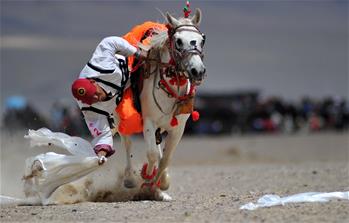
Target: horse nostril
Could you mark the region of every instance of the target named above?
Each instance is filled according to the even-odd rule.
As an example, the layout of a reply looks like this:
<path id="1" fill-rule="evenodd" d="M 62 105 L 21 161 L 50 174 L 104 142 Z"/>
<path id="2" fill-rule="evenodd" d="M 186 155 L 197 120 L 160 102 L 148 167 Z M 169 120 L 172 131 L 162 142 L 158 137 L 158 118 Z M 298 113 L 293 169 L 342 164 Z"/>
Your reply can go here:
<path id="1" fill-rule="evenodd" d="M 201 73 L 202 75 L 206 73 L 206 69 L 205 67 Z"/>
<path id="2" fill-rule="evenodd" d="M 194 68 L 191 69 L 191 73 L 193 76 L 197 76 L 198 75 L 198 71 Z"/>

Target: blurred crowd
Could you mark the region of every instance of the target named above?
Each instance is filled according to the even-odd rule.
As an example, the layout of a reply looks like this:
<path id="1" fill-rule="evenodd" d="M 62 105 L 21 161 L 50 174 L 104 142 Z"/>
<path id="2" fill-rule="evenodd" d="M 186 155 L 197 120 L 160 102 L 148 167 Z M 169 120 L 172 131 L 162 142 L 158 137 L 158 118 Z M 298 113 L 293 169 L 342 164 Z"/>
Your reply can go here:
<path id="1" fill-rule="evenodd" d="M 12 96 L 7 98 L 5 102 L 5 111 L 2 117 L 2 121 L 1 125 L 2 129 L 8 132 L 27 131 L 29 129 L 38 129 L 44 127 L 48 128 L 53 131 L 58 132 L 62 132 L 74 136 L 81 136 L 89 134 L 87 127 L 84 122 L 82 114 L 79 109 L 77 105 L 75 106 L 70 103 L 67 103 L 63 101 L 55 101 L 50 109 L 48 117 L 46 117 L 41 114 L 35 109 L 33 105 L 28 102 L 23 96 Z"/>
<path id="2" fill-rule="evenodd" d="M 200 121 L 194 122 L 189 119 L 185 134 L 191 135 L 204 134 L 210 134 L 214 135 L 225 134 L 277 133 L 285 133 L 289 134 L 299 132 L 340 131 L 348 130 L 349 126 L 349 107 L 346 100 L 334 97 L 330 97 L 319 100 L 308 98 L 304 98 L 297 102 L 290 102 L 277 97 L 272 97 L 264 99 L 260 99 L 258 92 L 242 92 L 238 93 L 216 94 L 202 94 L 197 96 L 195 107 L 200 113 Z M 11 131 L 34 129 L 46 127 L 54 131 L 66 133 L 70 135 L 83 136 L 89 134 L 81 113 L 77 106 L 61 102 L 55 102 L 50 110 L 50 117 L 45 117 L 38 113 L 32 105 L 28 103 L 24 97 L 18 96 L 12 96 L 7 99 L 5 103 L 5 111 L 2 117 L 2 130 Z"/>
<path id="3" fill-rule="evenodd" d="M 198 107 L 202 118 L 197 124 L 190 123 L 187 133 L 196 134 L 238 134 L 261 133 L 285 133 L 308 132 L 314 132 L 331 130 L 338 131 L 348 130 L 349 126 L 349 107 L 346 100 L 334 97 L 330 97 L 319 100 L 308 98 L 304 98 L 297 102 L 290 102 L 277 97 L 271 97 L 261 100 L 257 92 L 241 92 L 243 93 L 227 94 L 220 95 L 214 94 L 201 95 L 198 99 Z"/>

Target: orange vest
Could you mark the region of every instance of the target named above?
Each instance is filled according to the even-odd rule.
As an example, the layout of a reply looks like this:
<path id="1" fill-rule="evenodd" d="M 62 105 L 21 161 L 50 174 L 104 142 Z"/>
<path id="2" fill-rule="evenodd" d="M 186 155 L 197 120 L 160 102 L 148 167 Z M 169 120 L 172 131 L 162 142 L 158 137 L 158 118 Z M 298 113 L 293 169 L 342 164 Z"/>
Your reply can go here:
<path id="1" fill-rule="evenodd" d="M 143 124 L 141 115 L 136 110 L 133 105 L 133 99 L 132 92 L 131 88 L 127 88 L 124 93 L 122 100 L 119 104 L 115 110 L 119 115 L 120 120 L 118 130 L 122 135 L 130 135 L 135 133 L 139 133 L 143 131 Z M 138 43 L 142 41 L 142 44 L 146 45 L 150 43 L 150 36 L 142 40 L 145 36 L 149 30 L 153 29 L 158 30 L 167 30 L 166 25 L 149 21 L 148 21 L 140 25 L 135 26 L 131 31 L 122 37 L 127 40 L 130 44 L 138 48 Z M 130 56 L 128 59 L 128 63 L 131 71 L 133 64 L 134 60 L 134 56 Z"/>

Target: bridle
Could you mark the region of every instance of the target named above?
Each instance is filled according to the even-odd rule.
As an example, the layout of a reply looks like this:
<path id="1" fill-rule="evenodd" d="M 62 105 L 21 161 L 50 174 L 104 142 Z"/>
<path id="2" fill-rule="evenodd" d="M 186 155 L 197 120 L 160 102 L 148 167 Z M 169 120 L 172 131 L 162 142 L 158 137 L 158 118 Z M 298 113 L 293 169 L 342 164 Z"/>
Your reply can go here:
<path id="1" fill-rule="evenodd" d="M 168 25 L 167 28 L 168 28 L 169 44 L 169 50 L 171 57 L 171 59 L 176 66 L 176 70 L 179 71 L 185 72 L 184 68 L 188 65 L 183 63 L 181 67 L 181 61 L 182 61 L 187 57 L 191 55 L 199 55 L 203 60 L 204 56 L 204 55 L 203 51 L 198 49 L 196 45 L 191 47 L 192 48 L 184 49 L 177 49 L 174 37 L 175 33 L 183 31 L 193 32 L 197 33 L 203 37 L 202 48 L 206 40 L 205 34 L 202 33 L 197 26 L 190 24 L 183 24 L 173 28 Z"/>
<path id="2" fill-rule="evenodd" d="M 150 65 L 153 61 L 158 67 L 162 68 L 167 67 L 174 73 L 173 71 L 181 72 L 185 73 L 188 72 L 182 68 L 186 66 L 181 66 L 181 61 L 190 55 L 199 55 L 203 60 L 204 56 L 203 51 L 198 49 L 196 45 L 188 49 L 184 49 L 180 50 L 176 48 L 174 38 L 174 34 L 178 32 L 184 31 L 195 32 L 199 34 L 203 37 L 203 40 L 201 48 L 204 46 L 206 38 L 205 34 L 201 32 L 197 26 L 190 24 L 186 24 L 180 25 L 174 28 L 172 28 L 168 23 L 166 26 L 168 30 L 168 39 L 166 44 L 168 48 L 171 58 L 168 63 L 161 62 L 161 59 L 159 54 L 154 58 L 150 58 L 150 53 L 148 52 L 147 58 L 142 61 L 140 60 L 131 71 L 131 73 L 135 72 L 140 67 L 144 65 L 145 66 L 144 77 L 147 78 L 153 73 L 156 72 L 157 68 L 152 72 L 150 69 Z M 192 27 L 196 29 L 187 28 Z M 190 78 L 186 76 L 188 80 Z"/>
<path id="3" fill-rule="evenodd" d="M 193 99 L 196 91 L 195 85 L 190 83 L 192 78 L 190 73 L 189 73 L 184 69 L 187 65 L 181 63 L 187 57 L 191 55 L 199 55 L 203 59 L 204 55 L 202 51 L 195 46 L 188 49 L 184 49 L 180 50 L 176 48 L 175 43 L 174 35 L 178 32 L 184 31 L 195 32 L 199 34 L 203 37 L 202 48 L 206 39 L 204 34 L 199 30 L 197 26 L 189 24 L 184 24 L 173 28 L 167 25 L 168 33 L 168 39 L 166 44 L 168 48 L 171 59 L 168 63 L 162 62 L 160 56 L 160 52 L 157 53 L 155 58 L 150 58 L 150 52 L 145 60 L 136 65 L 135 70 L 142 65 L 144 65 L 144 78 L 147 78 L 151 75 L 158 71 L 160 79 L 158 82 L 156 77 L 154 77 L 153 92 L 152 92 L 155 104 L 162 113 L 167 115 L 175 111 L 176 116 L 181 105 L 187 103 Z M 156 88 L 164 90 L 170 98 L 174 98 L 176 102 L 173 104 L 172 108 L 169 112 L 165 112 L 160 105 L 155 96 L 155 90 Z M 181 84 L 184 80 L 186 82 L 183 84 L 187 86 L 187 92 L 183 95 L 179 95 Z M 172 85 L 177 86 L 177 90 L 173 90 L 170 86 L 172 80 L 173 81 Z M 151 64 L 155 64 L 156 69 L 151 69 Z M 169 83 L 164 77 L 170 78 Z"/>
<path id="4" fill-rule="evenodd" d="M 193 32 L 197 33 L 203 37 L 202 48 L 205 41 L 205 35 L 201 32 L 197 26 L 190 24 L 183 24 L 178 26 L 174 28 L 168 24 L 166 26 L 168 30 L 168 40 L 167 44 L 171 59 L 167 65 L 161 66 L 163 64 L 160 64 L 160 77 L 159 86 L 167 93 L 169 97 L 175 98 L 180 101 L 186 100 L 190 95 L 194 94 L 195 90 L 195 85 L 190 83 L 190 89 L 188 89 L 188 93 L 186 95 L 182 96 L 177 95 L 170 87 L 164 78 L 164 76 L 172 78 L 170 81 L 175 82 L 171 85 L 177 85 L 177 90 L 179 93 L 179 88 L 183 80 L 186 84 L 188 80 L 192 80 L 191 74 L 187 72 L 187 70 L 183 68 L 187 67 L 187 64 L 182 64 L 182 61 L 187 57 L 191 55 L 199 55 L 202 60 L 204 55 L 202 50 L 198 49 L 196 45 L 186 49 L 178 49 L 175 45 L 175 39 L 174 37 L 175 33 L 184 31 Z"/>

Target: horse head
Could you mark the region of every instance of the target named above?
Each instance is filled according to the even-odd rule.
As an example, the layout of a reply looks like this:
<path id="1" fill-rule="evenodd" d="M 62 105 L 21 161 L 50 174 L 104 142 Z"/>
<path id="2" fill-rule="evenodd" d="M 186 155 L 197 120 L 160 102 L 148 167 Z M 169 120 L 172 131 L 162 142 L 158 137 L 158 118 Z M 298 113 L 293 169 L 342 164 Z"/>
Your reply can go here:
<path id="1" fill-rule="evenodd" d="M 197 8 L 194 15 L 192 18 L 184 18 L 176 19 L 167 12 L 168 31 L 170 46 L 170 53 L 172 58 L 175 62 L 177 67 L 180 71 L 184 72 L 193 84 L 197 85 L 201 84 L 205 76 L 206 69 L 203 62 L 203 48 L 205 41 L 205 35 L 201 33 L 198 27 L 200 23 L 201 19 L 201 11 Z"/>

